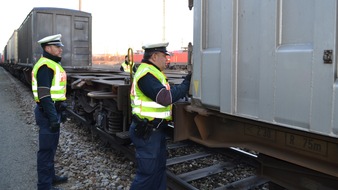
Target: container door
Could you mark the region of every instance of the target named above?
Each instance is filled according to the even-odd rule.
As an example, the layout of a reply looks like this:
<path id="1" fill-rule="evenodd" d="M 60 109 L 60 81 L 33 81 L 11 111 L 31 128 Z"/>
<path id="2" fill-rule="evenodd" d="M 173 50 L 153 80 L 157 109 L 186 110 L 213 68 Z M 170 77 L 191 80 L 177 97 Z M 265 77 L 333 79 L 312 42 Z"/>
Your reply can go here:
<path id="1" fill-rule="evenodd" d="M 315 0 L 284 0 L 279 2 L 277 9 L 278 13 L 277 30 L 276 64 L 275 89 L 275 112 L 274 121 L 282 124 L 299 127 L 303 128 L 310 131 L 322 132 L 326 134 L 330 131 L 332 112 L 332 103 L 334 72 L 333 59 L 333 53 L 335 52 L 336 10 L 337 9 L 336 0 L 329 0 L 325 1 Z"/>

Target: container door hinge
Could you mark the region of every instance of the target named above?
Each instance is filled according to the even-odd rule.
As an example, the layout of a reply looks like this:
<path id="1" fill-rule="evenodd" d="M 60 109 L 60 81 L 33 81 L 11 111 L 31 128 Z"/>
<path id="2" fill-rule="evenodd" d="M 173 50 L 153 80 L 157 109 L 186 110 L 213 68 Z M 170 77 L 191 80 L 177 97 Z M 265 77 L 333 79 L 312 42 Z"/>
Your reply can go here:
<path id="1" fill-rule="evenodd" d="M 332 53 L 333 55 L 333 50 L 324 50 L 323 57 L 324 64 L 332 64 L 332 55 L 333 57 Z"/>

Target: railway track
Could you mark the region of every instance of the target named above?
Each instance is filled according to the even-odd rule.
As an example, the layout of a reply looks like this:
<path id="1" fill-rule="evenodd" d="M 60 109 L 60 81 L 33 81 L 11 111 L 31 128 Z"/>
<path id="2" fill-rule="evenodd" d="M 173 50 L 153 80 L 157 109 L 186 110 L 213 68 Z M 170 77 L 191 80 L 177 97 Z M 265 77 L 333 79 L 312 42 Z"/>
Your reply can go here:
<path id="1" fill-rule="evenodd" d="M 270 181 L 257 175 L 256 175 L 261 168 L 256 155 L 235 148 L 223 149 L 213 149 L 205 147 L 189 141 L 177 142 L 173 142 L 169 136 L 167 139 L 168 149 L 167 170 L 168 188 L 174 190 L 185 190 L 189 189 L 193 190 L 204 189 L 215 189 L 219 190 L 226 189 L 266 189 L 266 185 Z M 135 161 L 134 154 L 134 148 L 132 144 L 113 135 L 110 135 L 102 130 L 85 122 L 85 119 L 75 113 L 71 110 L 67 111 L 79 121 L 89 128 L 93 137 L 98 136 L 115 149 L 122 152 L 126 157 L 132 161 Z"/>
<path id="2" fill-rule="evenodd" d="M 169 157 L 167 161 L 167 170 L 168 178 L 172 179 L 168 186 L 172 189 L 250 189 L 264 189 L 264 184 L 266 184 L 270 181 L 256 175 L 260 165 L 257 161 L 255 155 L 247 153 L 238 149 L 212 149 L 189 142 L 183 142 L 185 143 L 169 144 L 168 147 Z M 181 184 L 183 186 L 179 188 L 177 184 Z"/>
<path id="3" fill-rule="evenodd" d="M 307 189 L 312 189 L 306 187 L 308 182 L 311 186 L 311 183 L 316 183 L 315 176 L 321 177 L 323 175 L 314 171 L 309 171 L 303 168 L 296 166 L 284 161 L 265 155 L 260 154 L 256 155 L 237 148 L 230 148 L 224 149 L 210 148 L 194 143 L 190 141 L 186 141 L 175 143 L 168 136 L 168 150 L 167 169 L 168 189 L 175 190 L 196 190 L 200 189 L 207 190 L 245 189 L 264 190 Z M 134 152 L 133 145 L 124 139 L 120 139 L 114 135 L 109 135 L 103 130 L 87 124 L 85 125 L 90 128 L 92 136 L 97 135 L 116 150 L 122 152 L 129 160 L 134 161 Z M 327 181 L 328 186 L 325 183 L 322 187 L 329 190 L 334 189 L 333 181 Z M 315 178 L 308 179 L 303 176 L 304 173 L 311 173 Z M 85 124 L 85 119 L 73 112 L 78 120 Z M 299 181 L 309 180 L 305 184 L 299 183 Z M 277 184 L 285 184 L 283 187 Z M 168 132 L 170 135 L 172 132 Z"/>

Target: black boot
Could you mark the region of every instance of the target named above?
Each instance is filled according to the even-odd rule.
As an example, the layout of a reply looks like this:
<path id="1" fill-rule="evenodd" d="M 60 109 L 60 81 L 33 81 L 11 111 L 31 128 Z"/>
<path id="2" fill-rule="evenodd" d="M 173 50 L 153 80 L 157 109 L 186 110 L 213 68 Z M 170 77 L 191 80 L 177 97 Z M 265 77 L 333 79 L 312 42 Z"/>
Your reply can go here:
<path id="1" fill-rule="evenodd" d="M 65 183 L 68 181 L 68 177 L 66 176 L 59 176 L 55 175 L 55 176 L 52 183 L 54 185 L 58 184 Z"/>

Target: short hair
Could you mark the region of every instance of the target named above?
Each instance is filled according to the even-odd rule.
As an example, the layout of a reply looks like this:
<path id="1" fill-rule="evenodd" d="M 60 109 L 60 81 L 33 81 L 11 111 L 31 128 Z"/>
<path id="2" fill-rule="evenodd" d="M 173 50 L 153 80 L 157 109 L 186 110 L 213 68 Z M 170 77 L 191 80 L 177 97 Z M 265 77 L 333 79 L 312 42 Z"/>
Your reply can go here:
<path id="1" fill-rule="evenodd" d="M 152 57 L 151 56 L 156 52 L 148 52 L 146 51 L 143 56 L 143 59 L 148 60 Z"/>

